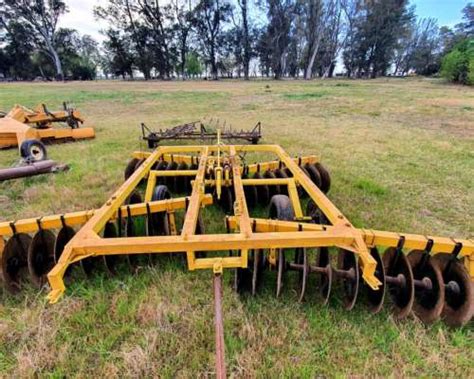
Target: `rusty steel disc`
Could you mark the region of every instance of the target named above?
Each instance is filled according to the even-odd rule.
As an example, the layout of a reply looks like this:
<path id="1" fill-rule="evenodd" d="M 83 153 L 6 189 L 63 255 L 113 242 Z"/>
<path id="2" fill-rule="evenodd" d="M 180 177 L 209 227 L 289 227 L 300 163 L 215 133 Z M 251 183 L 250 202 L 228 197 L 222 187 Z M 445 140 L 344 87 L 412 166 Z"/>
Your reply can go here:
<path id="1" fill-rule="evenodd" d="M 458 260 L 451 261 L 451 254 L 437 254 L 432 258 L 433 264 L 441 270 L 445 286 L 445 301 L 441 316 L 447 325 L 454 327 L 459 327 L 467 324 L 472 319 L 474 311 L 474 289 L 468 272 L 464 265 Z"/>
<path id="2" fill-rule="evenodd" d="M 167 166 L 168 166 L 168 162 L 162 160 L 158 162 L 155 169 L 158 170 L 166 170 Z M 161 176 L 157 176 L 156 179 L 156 183 L 157 185 L 161 184 L 165 184 L 165 177 Z"/>
<path id="3" fill-rule="evenodd" d="M 177 177 L 175 176 L 166 176 L 164 180 L 166 185 L 171 192 L 176 193 L 178 192 L 177 187 Z M 178 163 L 174 161 L 170 161 L 172 162 L 169 162 L 166 168 L 167 171 L 173 171 L 177 170 L 178 166 Z"/>
<path id="4" fill-rule="evenodd" d="M 125 237 L 133 237 L 142 236 L 146 235 L 147 229 L 147 220 L 143 217 L 138 216 L 136 217 L 127 217 L 125 224 Z M 141 194 L 135 190 L 130 195 L 126 202 L 127 205 L 142 203 L 143 202 Z M 141 258 L 139 254 L 128 254 L 128 260 L 130 264 L 133 268 L 137 268 L 140 264 Z"/>
<path id="5" fill-rule="evenodd" d="M 275 195 L 282 193 L 279 185 L 270 185 L 268 186 L 269 190 L 269 195 L 270 199 Z M 264 178 L 269 179 L 275 179 L 277 178 L 274 172 L 270 170 L 267 170 L 263 175 Z"/>
<path id="6" fill-rule="evenodd" d="M 321 177 L 319 172 L 314 165 L 308 163 L 304 165 L 304 167 L 309 175 L 309 178 L 310 176 L 312 182 L 319 188 L 321 188 Z"/>
<path id="7" fill-rule="evenodd" d="M 371 313 L 375 314 L 381 311 L 383 305 L 385 294 L 386 283 L 384 266 L 380 255 L 377 248 L 373 247 L 370 251 L 370 255 L 375 259 L 376 263 L 375 277 L 382 283 L 378 290 L 373 289 L 364 282 L 364 288 L 367 295 L 368 306 Z"/>
<path id="8" fill-rule="evenodd" d="M 227 187 L 223 186 L 222 188 L 221 186 L 221 193 L 220 198 L 218 202 L 222 209 L 226 214 L 231 214 L 233 211 L 233 197 L 231 187 Z"/>
<path id="9" fill-rule="evenodd" d="M 396 319 L 400 319 L 404 318 L 411 312 L 414 301 L 414 284 L 413 273 L 410 265 L 404 253 L 402 252 L 398 252 L 396 248 L 391 247 L 386 250 L 382 259 L 385 269 L 388 292 L 393 303 L 393 313 Z M 389 278 L 398 279 L 402 281 L 402 284 L 396 283 L 390 283 Z"/>
<path id="10" fill-rule="evenodd" d="M 190 191 L 190 187 L 187 186 L 190 184 L 188 177 L 184 176 L 177 176 L 176 179 L 176 188 L 179 193 L 184 193 L 188 194 Z M 184 162 L 182 162 L 178 164 L 177 170 L 188 170 L 188 165 Z"/>
<path id="11" fill-rule="evenodd" d="M 252 285 L 252 274 L 250 269 L 248 268 L 236 268 L 234 272 L 234 280 L 233 287 L 236 292 L 241 294 L 250 290 Z"/>
<path id="12" fill-rule="evenodd" d="M 309 272 L 309 263 L 308 256 L 307 252 L 305 248 L 298 248 L 299 252 L 296 254 L 298 262 L 296 262 L 302 265 L 302 269 L 299 273 L 299 283 L 300 289 L 299 298 L 299 302 L 302 302 L 304 300 L 307 284 Z"/>
<path id="13" fill-rule="evenodd" d="M 75 230 L 71 227 L 67 226 L 63 226 L 59 231 L 56 237 L 55 245 L 54 248 L 54 252 L 55 262 L 56 264 L 59 260 L 65 247 L 69 241 L 73 238 L 75 234 Z"/>
<path id="14" fill-rule="evenodd" d="M 331 266 L 329 253 L 329 249 L 326 247 L 322 247 L 318 249 L 316 257 L 316 267 L 320 268 L 325 269 L 325 273 L 319 273 L 318 278 L 318 283 L 319 291 L 323 301 L 323 306 L 328 304 L 332 288 L 333 272 Z"/>
<path id="15" fill-rule="evenodd" d="M 277 272 L 276 298 L 277 297 L 278 298 L 281 294 L 283 287 L 283 283 L 286 266 L 284 249 L 279 249 L 278 253 Z"/>
<path id="16" fill-rule="evenodd" d="M 338 256 L 338 270 L 344 270 L 348 275 L 341 278 L 343 285 L 343 302 L 345 310 L 352 310 L 355 305 L 359 291 L 360 276 L 359 273 L 358 257 L 353 252 L 342 249 L 339 249 Z"/>
<path id="17" fill-rule="evenodd" d="M 408 254 L 407 258 L 411 266 L 415 280 L 423 281 L 431 286 L 431 288 L 423 288 L 419 286 L 415 286 L 415 298 L 413 308 L 414 313 L 423 323 L 428 324 L 437 321 L 440 317 L 444 306 L 445 298 L 444 283 L 442 273 L 438 265 L 432 263 L 431 258 L 424 259 L 424 252 L 420 250 L 413 250 Z"/>
<path id="18" fill-rule="evenodd" d="M 30 244 L 27 257 L 28 269 L 31 280 L 36 286 L 40 288 L 46 283 L 47 279 L 46 274 L 55 266 L 55 245 L 56 237 L 50 230 L 39 230 L 34 236 Z"/>
<path id="19" fill-rule="evenodd" d="M 58 262 L 63 252 L 65 247 L 69 241 L 73 238 L 75 234 L 75 230 L 71 227 L 64 225 L 59 231 L 56 237 L 54 249 L 54 255 L 55 263 L 59 263 Z M 69 265 L 64 275 L 65 277 L 69 276 L 73 265 Z"/>
<path id="20" fill-rule="evenodd" d="M 322 225 L 328 225 L 329 223 L 328 219 L 327 218 L 324 214 L 314 202 L 313 200 L 309 200 L 307 204 L 306 211 L 306 215 L 312 218 L 311 223 L 314 223 Z"/>
<path id="21" fill-rule="evenodd" d="M 253 209 L 258 203 L 258 192 L 256 186 L 244 186 L 244 192 L 247 205 L 249 209 Z"/>
<path id="22" fill-rule="evenodd" d="M 280 178 L 287 179 L 288 177 L 284 169 L 276 169 L 275 171 L 274 169 L 274 173 L 276 177 L 276 178 Z M 281 185 L 280 188 L 281 194 L 289 195 L 288 194 L 288 187 L 285 185 Z"/>
<path id="23" fill-rule="evenodd" d="M 128 163 L 124 171 L 124 179 L 127 180 L 134 172 L 136 170 L 137 164 L 140 160 L 137 158 L 132 158 Z"/>
<path id="24" fill-rule="evenodd" d="M 262 250 L 253 250 L 252 274 L 252 295 L 256 294 L 261 284 L 262 278 L 262 273 L 264 266 L 264 251 Z"/>
<path id="25" fill-rule="evenodd" d="M 114 276 L 117 274 L 117 268 L 119 261 L 121 257 L 120 255 L 103 255 L 103 259 L 106 270 L 109 275 Z M 103 238 L 116 238 L 118 235 L 117 229 L 114 223 L 109 222 L 104 226 Z"/>
<path id="26" fill-rule="evenodd" d="M 270 194 L 269 187 L 266 185 L 258 185 L 257 187 L 256 185 L 257 191 L 257 195 L 258 203 L 263 206 L 267 206 L 270 201 Z M 253 177 L 255 179 L 262 179 L 263 177 L 261 173 L 257 172 L 256 172 Z"/>
<path id="27" fill-rule="evenodd" d="M 328 193 L 330 189 L 331 185 L 331 180 L 330 175 L 328 171 L 320 162 L 314 164 L 314 166 L 317 170 L 319 173 L 321 180 L 321 185 L 320 189 L 325 193 Z"/>
<path id="28" fill-rule="evenodd" d="M 3 281 L 6 289 L 13 294 L 17 294 L 21 289 L 22 283 L 27 276 L 28 262 L 27 264 L 28 249 L 32 239 L 28 234 L 18 233 L 10 238 L 5 245 L 1 259 L 2 268 L 1 272 Z"/>

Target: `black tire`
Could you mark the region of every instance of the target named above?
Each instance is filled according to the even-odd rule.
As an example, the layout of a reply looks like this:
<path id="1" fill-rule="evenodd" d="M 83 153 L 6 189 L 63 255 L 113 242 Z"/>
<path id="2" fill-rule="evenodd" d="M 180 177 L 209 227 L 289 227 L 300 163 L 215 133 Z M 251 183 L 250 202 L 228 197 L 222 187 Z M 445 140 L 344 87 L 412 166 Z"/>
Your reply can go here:
<path id="1" fill-rule="evenodd" d="M 154 235 L 169 235 L 169 227 L 168 220 L 166 212 L 159 212 L 151 214 L 151 219 L 148 223 L 150 229 L 149 234 Z M 154 190 L 152 196 L 152 201 L 158 201 L 172 198 L 166 185 L 157 185 Z"/>
<path id="2" fill-rule="evenodd" d="M 284 221 L 293 221 L 295 217 L 294 211 L 290 200 L 288 196 L 284 195 L 274 195 L 271 199 L 270 203 L 269 212 L 269 218 Z"/>
<path id="3" fill-rule="evenodd" d="M 47 153 L 45 145 L 39 140 L 30 139 L 22 142 L 20 148 L 20 154 L 22 158 L 30 162 L 36 162 L 48 159 L 47 158 Z"/>

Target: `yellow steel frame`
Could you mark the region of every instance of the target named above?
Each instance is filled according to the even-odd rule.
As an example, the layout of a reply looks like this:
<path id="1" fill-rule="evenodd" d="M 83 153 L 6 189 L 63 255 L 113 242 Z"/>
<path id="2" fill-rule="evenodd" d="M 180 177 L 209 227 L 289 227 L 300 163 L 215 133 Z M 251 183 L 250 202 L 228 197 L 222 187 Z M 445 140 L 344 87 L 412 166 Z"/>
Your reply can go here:
<path id="1" fill-rule="evenodd" d="M 48 298 L 51 303 L 57 302 L 65 290 L 63 275 L 70 264 L 90 256 L 122 254 L 166 253 L 185 253 L 189 270 L 210 269 L 219 274 L 226 268 L 246 268 L 248 263 L 248 251 L 254 249 L 267 249 L 333 246 L 350 250 L 358 255 L 363 278 L 370 287 L 377 289 L 381 284 L 375 276 L 376 263 L 369 253 L 369 249 L 374 246 L 396 247 L 403 236 L 405 249 L 425 249 L 429 240 L 433 241 L 431 254 L 450 253 L 461 245 L 457 258 L 463 258 L 470 274 L 474 281 L 474 241 L 469 239 L 457 239 L 355 228 L 350 222 L 300 168 L 298 164 L 319 161 L 315 156 L 298 159 L 291 158 L 279 145 L 220 145 L 213 146 L 161 146 L 151 153 L 135 152 L 134 157 L 146 159 L 134 173 L 99 209 L 62 215 L 62 219 L 70 225 L 83 225 L 67 245 L 55 267 L 49 272 L 48 277 L 51 288 Z M 144 203 L 129 206 L 132 216 L 147 214 L 147 207 L 150 212 L 173 212 L 187 207 L 181 233 L 168 236 L 101 238 L 100 234 L 107 222 L 117 217 L 120 211 L 126 215 L 124 202 L 144 178 L 147 182 Z M 250 185 L 286 185 L 295 213 L 295 221 L 285 221 L 251 218 L 245 200 L 244 187 Z M 206 185 L 232 185 L 235 197 L 234 214 L 225 221 L 233 233 L 196 235 L 195 231 L 200 209 L 212 203 L 212 196 L 205 193 Z M 285 166 L 291 171 L 293 177 L 286 179 L 242 179 L 243 167 L 240 155 L 247 152 L 270 153 L 276 156 L 276 161 L 251 165 L 249 172 Z M 151 202 L 153 190 L 158 176 L 192 176 L 192 192 L 189 197 Z M 329 220 L 330 225 L 321 225 L 303 222 L 304 218 L 297 192 L 297 186 L 301 186 Z M 177 171 L 153 170 L 154 165 L 161 159 L 198 163 L 198 169 Z M 16 221 L 14 225 L 17 232 L 33 232 L 39 229 L 35 219 Z M 225 251 L 230 250 L 241 251 L 238 256 L 217 256 L 210 258 L 200 258 L 194 253 L 204 251 Z M 41 228 L 61 228 L 61 215 L 42 217 Z M 13 230 L 10 223 L 0 223 L 0 236 L 12 235 Z M 206 179 L 206 174 L 211 170 L 219 173 L 215 180 Z M 4 240 L 0 238 L 0 251 Z"/>

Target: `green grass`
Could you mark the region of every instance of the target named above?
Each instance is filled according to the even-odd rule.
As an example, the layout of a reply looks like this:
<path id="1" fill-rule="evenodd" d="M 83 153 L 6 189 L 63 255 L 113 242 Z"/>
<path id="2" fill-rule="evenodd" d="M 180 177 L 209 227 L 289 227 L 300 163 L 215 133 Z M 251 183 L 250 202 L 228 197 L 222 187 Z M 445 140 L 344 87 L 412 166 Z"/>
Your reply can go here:
<path id="1" fill-rule="evenodd" d="M 236 128 L 249 128 L 259 120 L 263 123 L 264 143 L 279 143 L 292 155 L 318 154 L 331 172 L 333 185 L 329 196 L 354 224 L 361 227 L 468 238 L 474 237 L 474 190 L 473 186 L 474 162 L 474 94 L 470 88 L 446 85 L 437 81 L 380 79 L 373 81 L 326 80 L 322 81 L 186 82 L 9 83 L 0 85 L 0 109 L 8 109 L 17 102 L 30 107 L 43 101 L 52 109 L 59 107 L 64 99 L 74 102 L 97 131 L 96 140 L 48 146 L 49 157 L 72 166 L 69 172 L 0 183 L 0 220 L 10 220 L 99 207 L 121 183 L 124 168 L 133 150 L 146 149 L 139 137 L 140 122 L 157 129 L 208 116 L 228 121 Z M 208 377 L 214 372 L 214 339 L 211 276 L 209 272 L 189 272 L 163 257 L 154 268 L 144 268 L 133 274 L 124 269 L 112 279 L 102 271 L 86 280 L 77 269 L 67 284 L 67 295 L 53 307 L 45 302 L 46 290 L 39 292 L 30 286 L 17 298 L 0 291 L 0 377 L 99 377 L 152 377 Z M 368 313 L 362 297 L 353 312 L 344 312 L 340 299 L 340 288 L 336 288 L 328 308 L 321 307 L 312 282 L 307 302 L 298 304 L 293 275 L 281 299 L 274 299 L 274 273 L 268 273 L 261 295 L 238 297 L 231 289 L 232 273 L 226 271 L 224 295 L 225 336 L 228 371 L 235 377 L 387 376 L 464 377 L 474 370 L 474 338 L 472 324 L 453 331 L 440 322 L 426 328 L 414 316 L 397 323 L 386 308 L 379 316 Z M 207 231 L 224 231 L 223 213 L 217 209 L 204 209 L 203 214 Z M 19 159 L 16 149 L 0 151 L 0 167 L 12 165 Z M 267 210 L 260 208 L 255 213 L 263 217 Z M 259 157 L 246 157 L 250 163 Z"/>

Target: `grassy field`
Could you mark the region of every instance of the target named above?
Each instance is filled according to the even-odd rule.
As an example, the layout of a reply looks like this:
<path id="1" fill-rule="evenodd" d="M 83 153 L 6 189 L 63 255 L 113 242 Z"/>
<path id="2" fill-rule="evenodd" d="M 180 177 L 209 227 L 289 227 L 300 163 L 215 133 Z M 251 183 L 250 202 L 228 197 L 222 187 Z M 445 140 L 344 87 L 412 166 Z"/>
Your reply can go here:
<path id="1" fill-rule="evenodd" d="M 474 238 L 474 91 L 468 87 L 452 86 L 431 80 L 382 79 L 373 81 L 345 81 L 341 80 L 276 82 L 115 82 L 24 84 L 0 84 L 0 109 L 8 109 L 15 103 L 31 106 L 43 101 L 53 110 L 64 100 L 73 101 L 98 132 L 95 140 L 47 147 L 50 157 L 71 166 L 70 172 L 0 183 L 0 221 L 99 207 L 121 182 L 124 168 L 132 151 L 145 147 L 139 138 L 139 122 L 158 128 L 210 116 L 218 117 L 239 128 L 249 128 L 260 120 L 264 128 L 264 142 L 280 144 L 293 155 L 318 154 L 330 169 L 333 181 L 330 197 L 356 226 L 381 229 Z M 80 277 L 68 286 L 67 295 L 54 307 L 45 302 L 46 289 L 39 293 L 31 288 L 16 299 L 0 291 L 0 377 L 63 376 L 92 377 L 212 377 L 214 369 L 214 341 L 211 276 L 208 272 L 189 273 L 173 264 L 165 263 L 154 268 L 145 268 L 134 275 L 123 274 L 112 280 L 102 273 L 87 281 Z M 228 371 L 235 377 L 408 376 L 469 377 L 474 371 L 474 336 L 472 324 L 457 330 L 450 330 L 440 322 L 426 328 L 414 317 L 395 323 L 388 310 L 372 316 L 361 303 L 350 313 L 345 312 L 335 293 L 327 309 L 311 300 L 299 305 L 295 291 L 287 291 L 282 299 L 274 299 L 271 282 L 257 298 L 239 297 L 230 288 L 232 273 L 227 272 L 224 295 L 225 335 Z M 0 167 L 12 165 L 18 160 L 18 151 L 0 151 Z M 213 213 L 206 216 L 210 230 L 223 227 L 222 219 L 212 220 Z"/>

